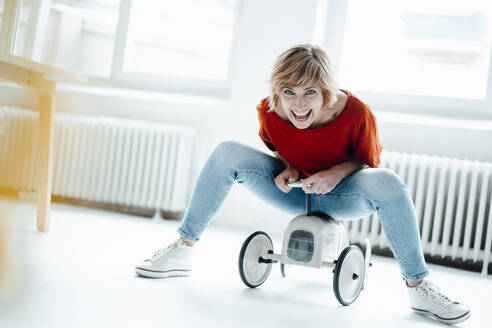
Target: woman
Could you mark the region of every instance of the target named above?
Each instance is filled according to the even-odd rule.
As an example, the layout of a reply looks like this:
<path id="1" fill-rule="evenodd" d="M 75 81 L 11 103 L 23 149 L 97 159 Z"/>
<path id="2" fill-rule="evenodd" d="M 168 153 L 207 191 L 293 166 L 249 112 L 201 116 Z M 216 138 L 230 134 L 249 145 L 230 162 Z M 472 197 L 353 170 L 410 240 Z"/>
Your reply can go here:
<path id="1" fill-rule="evenodd" d="M 287 50 L 277 58 L 271 77 L 271 97 L 262 100 L 257 107 L 260 124 L 259 136 L 275 157 L 236 142 L 223 142 L 213 152 L 202 170 L 195 187 L 189 207 L 178 230 L 181 237 L 169 246 L 156 252 L 152 258 L 137 265 L 136 273 L 145 277 L 187 276 L 191 270 L 191 252 L 195 243 L 221 205 L 235 180 L 272 205 L 298 216 L 305 212 L 305 191 L 312 191 L 312 211 L 324 213 L 338 220 L 355 220 L 377 212 L 389 244 L 398 263 L 407 287 L 412 309 L 446 323 L 457 323 L 465 320 L 471 315 L 468 307 L 447 297 L 431 282 L 423 279 L 429 274 L 422 252 L 415 209 L 405 184 L 390 170 L 378 168 L 381 148 L 377 133 L 376 120 L 369 107 L 348 91 L 338 89 L 326 53 L 316 46 L 302 45 Z M 295 181 L 301 178 L 302 190 L 288 186 L 286 181 Z"/>

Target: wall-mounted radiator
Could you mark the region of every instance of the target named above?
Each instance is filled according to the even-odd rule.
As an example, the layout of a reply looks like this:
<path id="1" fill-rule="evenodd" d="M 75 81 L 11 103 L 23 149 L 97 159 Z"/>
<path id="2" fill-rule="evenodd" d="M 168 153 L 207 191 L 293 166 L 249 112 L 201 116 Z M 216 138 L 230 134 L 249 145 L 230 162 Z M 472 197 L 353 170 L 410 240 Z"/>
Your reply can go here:
<path id="1" fill-rule="evenodd" d="M 424 253 L 434 258 L 447 259 L 455 261 L 478 263 L 482 264 L 482 274 L 488 274 L 488 267 L 492 259 L 492 163 L 488 163 L 431 156 L 394 152 L 383 152 L 381 159 L 381 167 L 388 168 L 397 173 L 407 185 L 416 207 Z M 369 238 L 372 244 L 382 249 L 388 248 L 388 244 L 376 214 L 360 220 L 352 221 L 348 225 L 351 242 L 362 242 L 365 238 Z"/>
<path id="2" fill-rule="evenodd" d="M 101 117 L 90 117 L 58 112 L 55 119 L 54 164 L 52 194 L 63 198 L 83 200 L 91 203 L 112 204 L 128 208 L 152 209 L 177 216 L 184 211 L 191 193 L 193 180 L 195 136 L 194 130 L 188 127 L 141 121 Z M 37 112 L 6 107 L 0 107 L 0 187 L 8 188 L 27 193 L 36 191 L 36 169 L 38 118 Z"/>

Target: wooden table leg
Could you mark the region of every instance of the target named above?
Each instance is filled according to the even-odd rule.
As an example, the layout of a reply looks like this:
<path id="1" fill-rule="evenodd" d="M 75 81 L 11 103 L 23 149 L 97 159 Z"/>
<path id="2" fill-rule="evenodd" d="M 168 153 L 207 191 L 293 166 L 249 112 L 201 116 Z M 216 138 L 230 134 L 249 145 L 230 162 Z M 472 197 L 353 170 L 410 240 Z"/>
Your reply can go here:
<path id="1" fill-rule="evenodd" d="M 53 150 L 54 146 L 53 142 L 54 128 L 55 102 L 54 92 L 38 92 L 40 102 L 39 115 L 39 133 L 38 156 L 37 189 L 37 227 L 38 231 L 43 232 L 47 231 L 49 227 L 49 214 L 51 202 L 52 175 L 53 167 Z"/>

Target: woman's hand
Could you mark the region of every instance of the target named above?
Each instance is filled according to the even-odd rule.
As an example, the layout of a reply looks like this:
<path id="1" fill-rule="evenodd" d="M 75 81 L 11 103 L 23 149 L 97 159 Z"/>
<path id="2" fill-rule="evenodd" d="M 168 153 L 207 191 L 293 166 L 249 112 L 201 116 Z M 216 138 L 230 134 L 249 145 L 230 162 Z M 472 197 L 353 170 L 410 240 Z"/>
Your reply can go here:
<path id="1" fill-rule="evenodd" d="M 354 172 L 369 167 L 365 164 L 356 159 L 352 159 L 340 163 L 331 167 L 328 169 L 320 171 L 305 179 L 301 179 L 302 185 L 302 189 L 305 191 L 309 191 L 316 194 L 324 194 L 328 193 L 334 189 L 338 184 L 342 180 Z M 307 185 L 311 185 L 310 189 Z"/>
<path id="2" fill-rule="evenodd" d="M 294 182 L 298 179 L 300 174 L 298 170 L 293 167 L 288 167 L 274 179 L 274 181 L 278 188 L 284 192 L 285 193 L 287 193 L 293 188 L 287 185 L 287 181 L 291 181 Z"/>
<path id="3" fill-rule="evenodd" d="M 344 174 L 340 174 L 337 170 L 328 169 L 326 170 L 320 171 L 305 179 L 301 179 L 302 184 L 302 188 L 304 191 L 308 191 L 315 194 L 324 194 L 328 193 L 336 187 L 340 181 L 344 178 Z M 307 185 L 311 185 L 310 189 Z"/>

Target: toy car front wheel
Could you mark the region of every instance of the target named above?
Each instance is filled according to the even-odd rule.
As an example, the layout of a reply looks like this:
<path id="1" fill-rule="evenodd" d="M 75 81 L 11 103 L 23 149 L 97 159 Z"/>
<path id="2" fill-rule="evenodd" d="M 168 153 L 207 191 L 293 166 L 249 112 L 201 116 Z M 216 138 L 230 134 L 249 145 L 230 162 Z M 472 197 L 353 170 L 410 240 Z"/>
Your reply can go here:
<path id="1" fill-rule="evenodd" d="M 269 261 L 263 261 L 266 254 L 273 253 L 273 244 L 269 236 L 265 232 L 257 231 L 248 237 L 241 247 L 238 264 L 239 268 L 239 272 L 242 280 L 245 285 L 251 288 L 257 287 L 265 281 L 271 272 L 272 263 L 264 263 Z"/>
<path id="2" fill-rule="evenodd" d="M 361 250 L 358 246 L 352 245 L 345 248 L 341 253 L 337 261 L 334 272 L 334 276 L 333 287 L 336 298 L 341 304 L 346 306 L 349 305 L 355 301 L 359 295 L 363 286 L 365 275 L 365 265 L 364 256 Z"/>

